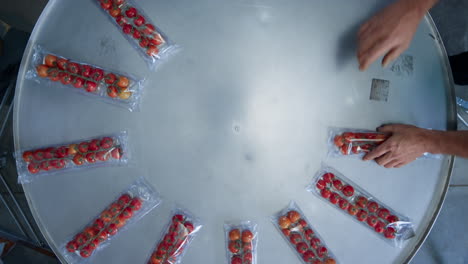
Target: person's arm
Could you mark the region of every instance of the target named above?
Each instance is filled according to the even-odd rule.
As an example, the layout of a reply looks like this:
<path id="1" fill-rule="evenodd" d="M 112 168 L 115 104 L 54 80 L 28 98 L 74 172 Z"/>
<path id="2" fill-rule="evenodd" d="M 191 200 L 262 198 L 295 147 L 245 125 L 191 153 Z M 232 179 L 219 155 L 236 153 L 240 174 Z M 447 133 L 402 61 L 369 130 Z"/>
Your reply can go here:
<path id="1" fill-rule="evenodd" d="M 364 156 L 363 160 L 375 160 L 378 164 L 387 168 L 399 168 L 413 161 L 425 153 L 454 155 L 462 157 L 468 158 L 468 131 L 443 131 L 429 130 L 407 125 L 387 125 L 378 129 L 379 132 L 392 133 L 391 137 L 382 144 Z"/>
<path id="2" fill-rule="evenodd" d="M 360 27 L 358 34 L 358 47 L 357 54 L 360 70 L 364 71 L 376 60 L 381 56 L 384 56 L 382 63 L 384 67 L 394 60 L 409 47 L 413 37 L 421 20 L 425 14 L 438 0 L 398 0 L 378 13 Z"/>

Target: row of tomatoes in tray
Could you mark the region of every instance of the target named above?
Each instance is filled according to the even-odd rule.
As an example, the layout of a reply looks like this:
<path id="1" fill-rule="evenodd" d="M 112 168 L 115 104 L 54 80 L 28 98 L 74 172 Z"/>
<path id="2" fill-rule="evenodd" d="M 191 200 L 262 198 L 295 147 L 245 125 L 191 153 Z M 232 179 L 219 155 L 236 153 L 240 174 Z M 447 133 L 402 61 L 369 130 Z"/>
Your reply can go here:
<path id="1" fill-rule="evenodd" d="M 318 264 L 334 264 L 337 262 L 329 255 L 328 250 L 321 242 L 307 222 L 303 218 L 300 213 L 294 210 L 291 210 L 284 215 L 279 217 L 278 221 L 278 225 L 282 231 L 283 234 L 296 249 L 297 253 L 301 256 L 305 263 Z"/>
<path id="2" fill-rule="evenodd" d="M 65 85 L 72 85 L 76 88 L 82 88 L 91 93 L 95 93 L 98 89 L 99 84 L 105 86 L 107 90 L 107 95 L 112 98 L 128 99 L 133 94 L 128 89 L 130 80 L 124 76 L 111 73 L 105 73 L 103 69 L 93 67 L 89 65 L 72 62 L 64 58 L 62 58 L 49 54 L 44 57 L 44 64 L 38 65 L 36 68 L 37 73 L 40 77 L 47 78 L 53 81 L 59 81 Z"/>
<path id="3" fill-rule="evenodd" d="M 184 249 L 184 245 L 187 243 L 189 236 L 194 230 L 194 226 L 188 217 L 182 214 L 175 214 L 172 218 L 171 224 L 166 233 L 152 254 L 148 262 L 150 264 L 162 264 L 177 263 L 177 259 L 179 255 L 181 255 Z"/>
<path id="4" fill-rule="evenodd" d="M 355 195 L 354 187 L 345 183 L 339 179 L 332 173 L 326 173 L 316 182 L 316 188 L 320 191 L 320 195 L 334 205 L 338 206 L 342 210 L 347 211 L 350 215 L 355 216 L 358 221 L 362 222 L 366 222 L 369 227 L 373 228 L 376 233 L 383 233 L 384 237 L 391 239 L 395 238 L 396 230 L 392 227 L 387 227 L 388 223 L 393 223 L 399 221 L 399 218 L 387 209 L 380 206 L 378 202 L 370 200 L 370 199 L 362 195 Z"/>
<path id="5" fill-rule="evenodd" d="M 361 133 L 345 132 L 334 137 L 334 144 L 340 151 L 344 155 L 348 155 L 352 153 L 357 154 L 364 152 L 368 152 L 385 141 L 388 137 L 390 136 L 386 134 L 369 132 L 370 133 Z"/>
<path id="6" fill-rule="evenodd" d="M 241 230 L 237 228 L 230 230 L 228 235 L 229 237 L 228 249 L 231 254 L 231 264 L 251 264 L 253 260 L 253 243 L 254 235 L 251 230 L 247 229 Z"/>
<path id="7" fill-rule="evenodd" d="M 106 137 L 99 139 L 95 139 L 75 144 L 70 144 L 66 146 L 61 146 L 57 148 L 52 147 L 23 152 L 22 157 L 24 161 L 28 164 L 28 172 L 35 174 L 42 170 L 47 171 L 55 169 L 62 169 L 71 161 L 76 165 L 82 165 L 86 163 L 104 162 L 112 158 L 117 160 L 121 158 L 123 153 L 122 149 L 118 146 L 115 145 L 114 139 L 111 137 Z"/>
<path id="8" fill-rule="evenodd" d="M 102 242 L 106 241 L 109 237 L 114 235 L 127 223 L 129 219 L 133 217 L 136 211 L 140 210 L 142 206 L 142 200 L 137 197 L 132 197 L 128 194 L 123 194 L 119 198 L 100 214 L 100 216 L 90 225 L 81 232 L 75 235 L 73 239 L 67 243 L 66 247 L 67 251 L 78 254 L 84 258 L 91 256 L 93 252 Z"/>
<path id="9" fill-rule="evenodd" d="M 134 7 L 128 4 L 123 0 L 99 0 L 101 7 L 108 12 L 122 28 L 122 30 L 125 34 L 130 35 L 137 41 L 139 46 L 145 50 L 148 56 L 156 56 L 159 52 L 158 46 L 164 43 L 164 41 L 160 34 L 156 31 L 154 25 L 148 23 L 143 15 Z"/>

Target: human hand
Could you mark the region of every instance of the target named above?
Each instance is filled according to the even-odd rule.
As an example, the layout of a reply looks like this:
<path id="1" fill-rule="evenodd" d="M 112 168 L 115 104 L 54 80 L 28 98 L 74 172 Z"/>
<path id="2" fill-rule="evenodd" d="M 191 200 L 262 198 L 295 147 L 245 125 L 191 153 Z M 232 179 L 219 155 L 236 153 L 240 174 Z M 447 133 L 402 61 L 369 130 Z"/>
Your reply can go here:
<path id="1" fill-rule="evenodd" d="M 385 55 L 382 61 L 383 68 L 394 60 L 409 47 L 418 26 L 425 13 L 435 2 L 434 0 L 399 0 L 382 10 L 361 26 L 358 33 L 358 46 L 357 55 L 359 63 L 359 69 L 362 71 L 366 70 L 374 61 L 381 56 Z"/>
<path id="2" fill-rule="evenodd" d="M 379 132 L 389 133 L 393 134 L 386 141 L 363 157 L 364 160 L 375 160 L 378 164 L 387 168 L 399 168 L 415 160 L 426 152 L 428 152 L 429 147 L 433 142 L 431 135 L 431 131 L 410 125 L 404 125 L 398 124 L 396 125 L 389 125 L 383 126 L 378 129 Z"/>

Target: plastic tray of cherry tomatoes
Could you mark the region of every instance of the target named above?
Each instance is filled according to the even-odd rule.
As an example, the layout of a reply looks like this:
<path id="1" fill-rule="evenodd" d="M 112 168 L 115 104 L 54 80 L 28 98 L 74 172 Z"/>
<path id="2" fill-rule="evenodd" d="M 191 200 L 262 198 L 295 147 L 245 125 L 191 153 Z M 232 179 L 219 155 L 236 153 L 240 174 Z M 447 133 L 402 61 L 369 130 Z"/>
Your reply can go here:
<path id="1" fill-rule="evenodd" d="M 311 225 L 303 213 L 295 202 L 291 202 L 288 207 L 272 217 L 272 222 L 278 229 L 287 242 L 296 253 L 303 263 L 308 264 L 333 264 L 337 263 L 336 257 L 332 253 L 327 247 L 323 239 L 322 238 Z"/>
<path id="2" fill-rule="evenodd" d="M 367 130 L 346 129 L 334 128 L 330 130 L 329 144 L 330 152 L 331 156 L 342 156 L 357 155 L 361 156 L 364 154 L 369 152 L 381 144 L 388 139 L 390 135 L 386 133 L 381 133 L 373 131 Z"/>
<path id="3" fill-rule="evenodd" d="M 226 237 L 227 255 L 227 259 L 229 264 L 253 264 L 257 263 L 256 251 L 258 240 L 257 225 L 249 221 L 245 221 L 237 225 L 233 224 L 225 224 L 224 227 Z"/>
<path id="4" fill-rule="evenodd" d="M 139 79 L 126 73 L 125 74 L 112 70 L 104 69 L 95 65 L 74 61 L 52 53 L 40 46 L 36 44 L 34 51 L 30 69 L 26 75 L 26 77 L 39 83 L 46 81 L 50 84 L 54 84 L 60 87 L 66 87 L 73 91 L 86 95 L 91 95 L 106 102 L 124 107 L 130 111 L 134 111 L 139 109 L 144 81 L 143 79 Z"/>
<path id="5" fill-rule="evenodd" d="M 334 169 L 324 165 L 315 177 L 312 183 L 307 189 L 329 204 L 355 220 L 365 226 L 387 242 L 397 247 L 401 247 L 403 241 L 408 239 L 414 236 L 413 226 L 409 218 L 398 213 L 380 201 Z"/>
<path id="6" fill-rule="evenodd" d="M 116 166 L 122 166 L 127 165 L 130 157 L 130 152 L 128 146 L 128 137 L 126 132 L 121 132 L 116 134 L 108 135 L 72 142 L 38 148 L 16 151 L 16 161 L 18 173 L 18 182 L 22 184 L 28 183 L 43 175 L 49 175 L 74 170 L 93 167 Z"/>
<path id="7" fill-rule="evenodd" d="M 189 211 L 177 207 L 173 212 L 172 216 L 160 239 L 147 262 L 149 264 L 180 264 L 187 249 L 193 240 L 196 234 L 201 228 L 202 226 L 199 219 L 193 216 Z"/>
<path id="8" fill-rule="evenodd" d="M 79 230 L 74 236 L 67 240 L 60 248 L 61 251 L 68 263 L 83 263 L 92 262 L 92 258 L 99 251 L 106 247 L 116 235 L 120 233 L 159 205 L 161 201 L 159 194 L 144 178 L 140 178 L 133 183 L 124 191 L 107 207 L 87 225 Z"/>
<path id="9" fill-rule="evenodd" d="M 143 9 L 137 6 L 134 1 L 126 0 L 94 0 L 98 4 L 100 8 L 122 32 L 127 39 L 139 52 L 147 63 L 150 69 L 154 70 L 162 60 L 178 50 L 178 46 L 173 43 L 150 19 L 144 12 Z"/>

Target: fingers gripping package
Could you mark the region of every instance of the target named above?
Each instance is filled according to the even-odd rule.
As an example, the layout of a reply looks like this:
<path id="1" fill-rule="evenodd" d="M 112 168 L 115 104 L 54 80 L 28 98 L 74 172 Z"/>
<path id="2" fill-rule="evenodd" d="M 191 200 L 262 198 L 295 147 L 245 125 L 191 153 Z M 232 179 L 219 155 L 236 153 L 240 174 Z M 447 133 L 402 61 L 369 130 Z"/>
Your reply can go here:
<path id="1" fill-rule="evenodd" d="M 149 264 L 180 264 L 187 249 L 202 226 L 199 219 L 195 217 L 189 212 L 183 209 L 177 208 L 174 211 L 171 219 L 164 232 L 161 236 L 161 238 L 147 262 Z"/>
<path id="2" fill-rule="evenodd" d="M 297 254 L 304 264 L 333 264 L 337 263 L 336 259 L 324 243 L 324 241 L 307 220 L 304 215 L 295 202 L 291 202 L 288 207 L 283 210 L 276 215 L 272 217 L 272 222 L 278 229 L 288 243 Z"/>
<path id="3" fill-rule="evenodd" d="M 307 189 L 332 206 L 343 212 L 362 224 L 386 241 L 397 247 L 401 247 L 403 241 L 408 239 L 414 236 L 413 226 L 409 219 L 389 207 L 378 200 L 337 171 L 330 167 L 324 166 L 316 175 L 312 183 Z"/>
<path id="4" fill-rule="evenodd" d="M 40 46 L 35 46 L 34 51 L 31 68 L 26 75 L 28 79 L 31 79 L 41 83 L 45 81 L 51 82 L 63 87 L 66 87 L 85 95 L 91 95 L 101 99 L 106 102 L 118 105 L 126 108 L 131 111 L 138 110 L 140 102 L 144 80 L 125 74 L 109 70 L 96 66 L 80 62 L 73 61 L 47 51 Z"/>
<path id="5" fill-rule="evenodd" d="M 330 135 L 329 140 L 330 152 L 333 156 L 354 155 L 358 155 L 369 152 L 381 144 L 390 137 L 390 134 L 375 132 L 376 131 L 364 130 L 340 129 L 330 129 Z"/>
<path id="6" fill-rule="evenodd" d="M 28 183 L 43 175 L 49 175 L 61 172 L 91 167 L 114 166 L 120 166 L 127 165 L 130 157 L 128 145 L 128 137 L 126 132 L 120 132 L 119 134 L 107 135 L 84 140 L 32 149 L 25 150 L 21 150 L 16 153 L 16 161 L 18 173 L 18 181 L 23 184 Z"/>
<path id="7" fill-rule="evenodd" d="M 161 200 L 157 192 L 144 178 L 140 178 L 132 184 L 124 191 L 92 221 L 85 227 L 83 228 L 64 244 L 60 248 L 65 259 L 70 263 L 85 263 L 92 262 L 92 257 L 110 243 L 115 235 L 121 232 L 140 219 L 149 212 L 160 204 Z"/>
<path id="8" fill-rule="evenodd" d="M 238 224 L 240 225 L 226 224 L 224 226 L 226 237 L 227 254 L 228 264 L 257 264 L 256 249 L 258 241 L 258 235 L 256 229 L 256 224 L 249 221 L 248 221 Z"/>
<path id="9" fill-rule="evenodd" d="M 139 52 L 147 63 L 150 69 L 154 70 L 159 63 L 165 58 L 176 51 L 177 51 L 177 46 L 158 28 L 155 25 L 143 11 L 141 8 L 137 7 L 134 1 L 128 0 L 92 0 L 97 2 L 100 7 L 108 16 L 112 20 L 114 24 L 118 26 L 125 36 Z"/>

